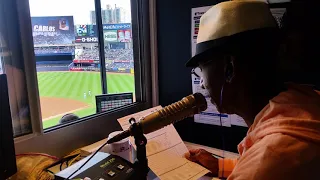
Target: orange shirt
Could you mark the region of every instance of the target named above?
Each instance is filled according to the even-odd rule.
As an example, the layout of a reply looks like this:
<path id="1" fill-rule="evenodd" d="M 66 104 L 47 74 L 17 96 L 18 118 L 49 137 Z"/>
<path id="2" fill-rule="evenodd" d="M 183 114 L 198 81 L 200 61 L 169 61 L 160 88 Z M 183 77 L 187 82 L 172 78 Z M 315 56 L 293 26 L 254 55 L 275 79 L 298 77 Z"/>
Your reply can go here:
<path id="1" fill-rule="evenodd" d="M 270 101 L 268 105 L 256 116 L 253 124 L 249 129 L 247 135 L 242 142 L 238 145 L 238 149 L 240 156 L 239 160 L 225 159 L 219 160 L 219 177 L 228 177 L 228 180 L 283 180 L 320 179 L 320 96 L 311 87 L 299 85 L 289 85 L 288 91 L 281 93 Z"/>

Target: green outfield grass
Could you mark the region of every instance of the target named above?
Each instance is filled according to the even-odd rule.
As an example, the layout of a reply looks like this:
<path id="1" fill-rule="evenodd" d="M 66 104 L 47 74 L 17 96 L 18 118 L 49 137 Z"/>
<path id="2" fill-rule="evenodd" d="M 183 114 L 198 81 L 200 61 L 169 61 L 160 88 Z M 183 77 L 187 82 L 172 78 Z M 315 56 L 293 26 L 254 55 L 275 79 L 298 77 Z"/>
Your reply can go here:
<path id="1" fill-rule="evenodd" d="M 77 114 L 80 117 L 82 117 L 94 114 L 96 111 L 95 99 L 95 95 L 100 95 L 102 91 L 101 92 L 101 87 L 100 74 L 93 72 L 38 72 L 38 82 L 40 97 L 52 97 L 73 99 L 87 103 L 90 107 L 86 109 L 80 110 L 73 113 Z M 108 93 L 134 92 L 134 76 L 130 74 L 107 74 L 107 83 Z M 57 117 L 43 122 L 43 128 L 47 128 L 56 125 L 61 117 Z M 87 96 L 88 97 L 84 98 L 84 92 L 87 92 Z M 92 95 L 88 96 L 88 91 L 90 90 Z"/>

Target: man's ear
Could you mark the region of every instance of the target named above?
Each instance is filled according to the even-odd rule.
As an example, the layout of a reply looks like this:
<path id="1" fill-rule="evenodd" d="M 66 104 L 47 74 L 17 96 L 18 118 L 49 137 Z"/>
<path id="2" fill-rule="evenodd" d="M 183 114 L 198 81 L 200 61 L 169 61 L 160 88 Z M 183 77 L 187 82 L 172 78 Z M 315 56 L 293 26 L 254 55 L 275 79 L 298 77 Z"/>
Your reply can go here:
<path id="1" fill-rule="evenodd" d="M 235 70 L 234 65 L 234 57 L 230 55 L 226 56 L 225 57 L 225 80 L 227 83 L 231 83 L 233 78 L 235 75 L 234 68 Z"/>

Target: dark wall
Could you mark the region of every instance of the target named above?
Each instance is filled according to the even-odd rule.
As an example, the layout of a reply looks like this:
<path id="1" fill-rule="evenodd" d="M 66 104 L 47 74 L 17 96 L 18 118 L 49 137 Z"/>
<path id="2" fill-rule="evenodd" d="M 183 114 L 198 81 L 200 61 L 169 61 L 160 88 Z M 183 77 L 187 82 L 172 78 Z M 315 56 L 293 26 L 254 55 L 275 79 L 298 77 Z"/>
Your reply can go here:
<path id="1" fill-rule="evenodd" d="M 157 15 L 158 37 L 159 71 L 159 98 L 161 106 L 165 106 L 178 100 L 192 93 L 191 78 L 190 69 L 185 67 L 185 63 L 191 56 L 191 8 L 212 5 L 222 1 L 208 0 L 161 0 L 157 2 Z M 175 125 L 183 140 L 201 144 L 218 148 L 222 148 L 223 141 L 221 134 L 224 134 L 224 143 L 227 150 L 236 151 L 236 146 L 244 138 L 247 129 L 238 127 L 226 128 L 221 129 L 220 127 L 195 123 L 191 118 Z"/>

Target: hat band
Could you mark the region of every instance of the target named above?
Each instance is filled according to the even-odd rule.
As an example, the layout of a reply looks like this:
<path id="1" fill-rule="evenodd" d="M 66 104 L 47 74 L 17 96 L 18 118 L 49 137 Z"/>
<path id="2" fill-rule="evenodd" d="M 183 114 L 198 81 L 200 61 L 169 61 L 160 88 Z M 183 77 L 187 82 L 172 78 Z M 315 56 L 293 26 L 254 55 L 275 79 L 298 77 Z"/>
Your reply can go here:
<path id="1" fill-rule="evenodd" d="M 231 35 L 227 37 L 223 37 L 218 39 L 202 42 L 197 44 L 196 47 L 196 54 L 194 55 L 197 55 L 205 52 L 211 49 L 218 48 L 215 51 L 219 49 L 220 50 L 222 50 L 222 47 L 227 44 L 230 40 Z"/>

